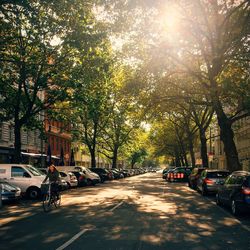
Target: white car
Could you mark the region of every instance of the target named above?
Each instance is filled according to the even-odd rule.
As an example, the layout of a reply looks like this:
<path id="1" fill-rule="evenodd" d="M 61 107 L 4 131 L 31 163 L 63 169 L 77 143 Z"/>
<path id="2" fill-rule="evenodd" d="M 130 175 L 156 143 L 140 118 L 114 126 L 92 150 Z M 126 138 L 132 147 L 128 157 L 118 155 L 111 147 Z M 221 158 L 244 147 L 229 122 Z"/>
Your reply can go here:
<path id="1" fill-rule="evenodd" d="M 44 179 L 44 175 L 37 169 L 34 167 L 30 165 L 22 164 L 0 164 L 0 179 L 7 181 L 7 182 L 20 188 L 22 193 L 25 193 L 29 198 L 34 199 L 38 198 L 40 196 L 41 192 L 41 185 Z"/>
<path id="2" fill-rule="evenodd" d="M 69 188 L 72 187 L 76 187 L 78 184 L 77 178 L 76 177 L 72 172 L 60 171 L 59 170 L 60 176 L 61 178 L 66 181 Z"/>
<path id="3" fill-rule="evenodd" d="M 85 167 L 81 166 L 77 166 L 76 168 L 75 166 L 75 170 L 80 171 L 84 173 L 87 181 L 87 185 L 94 185 L 101 182 L 100 176 L 97 174 L 93 172 L 89 169 Z"/>

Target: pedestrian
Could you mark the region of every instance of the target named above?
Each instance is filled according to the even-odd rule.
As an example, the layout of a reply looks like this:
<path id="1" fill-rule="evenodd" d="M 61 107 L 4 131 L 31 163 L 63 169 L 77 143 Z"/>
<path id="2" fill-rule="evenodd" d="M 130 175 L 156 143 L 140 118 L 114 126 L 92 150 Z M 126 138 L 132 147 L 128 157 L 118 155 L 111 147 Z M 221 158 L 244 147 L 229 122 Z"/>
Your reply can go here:
<path id="1" fill-rule="evenodd" d="M 51 182 L 51 188 L 52 192 L 56 192 L 54 193 L 56 194 L 58 199 L 59 199 L 59 185 L 58 185 L 60 181 L 59 173 L 55 166 L 52 164 L 51 164 L 48 169 L 48 171 L 46 177 L 43 182 L 44 183 L 49 179 L 50 184 Z"/>

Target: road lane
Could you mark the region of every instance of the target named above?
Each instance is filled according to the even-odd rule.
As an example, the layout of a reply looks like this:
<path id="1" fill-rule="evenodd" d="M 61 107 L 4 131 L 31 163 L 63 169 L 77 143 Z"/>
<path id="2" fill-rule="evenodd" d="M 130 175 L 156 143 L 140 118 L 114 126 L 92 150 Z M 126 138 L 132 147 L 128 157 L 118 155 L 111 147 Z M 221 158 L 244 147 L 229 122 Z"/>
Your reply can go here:
<path id="1" fill-rule="evenodd" d="M 95 187 L 91 187 L 72 190 L 63 195 L 63 206 L 59 209 L 45 215 L 37 205 L 18 220 L 13 220 L 0 227 L 1 249 L 57 249 L 81 232 L 82 233 L 64 249 L 102 249 L 106 250 L 131 249 L 145 250 L 168 249 L 250 249 L 250 240 L 249 231 L 241 226 L 240 222 L 227 213 L 215 206 L 212 201 L 205 199 L 185 185 L 176 183 L 167 183 L 162 180 L 160 174 L 148 174 L 116 181 Z"/>

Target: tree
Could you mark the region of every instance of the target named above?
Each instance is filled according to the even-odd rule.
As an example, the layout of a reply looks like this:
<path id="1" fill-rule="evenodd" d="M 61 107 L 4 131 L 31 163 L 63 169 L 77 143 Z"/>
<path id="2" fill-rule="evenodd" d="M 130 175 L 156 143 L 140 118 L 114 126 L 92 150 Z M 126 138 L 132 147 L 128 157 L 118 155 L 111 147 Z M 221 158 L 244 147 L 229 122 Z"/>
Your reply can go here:
<path id="1" fill-rule="evenodd" d="M 138 102 L 134 99 L 133 95 L 128 87 L 129 81 L 134 77 L 132 71 L 129 67 L 119 66 L 115 66 L 113 71 L 112 84 L 112 92 L 110 93 L 111 97 L 109 102 L 106 108 L 107 108 L 109 115 L 106 123 L 101 125 L 102 135 L 99 142 L 101 150 L 100 152 L 112 161 L 112 168 L 117 168 L 117 162 L 120 149 L 129 143 L 133 140 L 134 131 L 139 128 L 141 122 L 143 118 L 143 114 L 138 111 Z"/>
<path id="2" fill-rule="evenodd" d="M 132 153 L 132 155 L 130 157 L 131 164 L 131 168 L 133 169 L 136 163 L 142 163 L 147 155 L 147 150 L 146 152 L 145 148 L 140 148 L 140 149 Z"/>
<path id="3" fill-rule="evenodd" d="M 186 155 L 187 142 L 182 135 L 184 134 L 184 132 L 182 128 L 177 126 L 176 125 L 173 121 L 167 118 L 165 118 L 165 119 L 159 122 L 155 122 L 150 131 L 150 135 L 149 138 L 152 145 L 155 149 L 154 151 L 154 155 L 158 157 L 160 156 L 164 156 L 173 158 L 175 163 L 176 167 L 187 165 L 187 159 L 185 159 Z"/>
<path id="4" fill-rule="evenodd" d="M 223 141 L 228 167 L 231 171 L 240 169 L 240 165 L 234 139 L 234 133 L 232 129 L 232 123 L 241 118 L 250 114 L 245 103 L 250 94 L 244 91 L 242 96 L 238 95 L 241 91 L 249 75 L 247 72 L 247 53 L 249 49 L 247 34 L 249 34 L 249 1 L 209 1 L 197 0 L 195 1 L 178 1 L 179 6 L 180 24 L 179 30 L 176 29 L 175 44 L 165 46 L 164 49 L 174 63 L 179 66 L 179 70 L 188 77 L 192 77 L 202 92 L 204 97 L 210 101 L 207 104 L 212 106 L 217 116 L 220 132 L 221 140 Z M 234 86 L 234 89 L 228 87 L 228 82 Z M 234 101 L 229 101 L 229 97 L 232 97 Z M 230 104 L 230 108 L 226 105 Z"/>
<path id="5" fill-rule="evenodd" d="M 74 84 L 74 88 L 72 88 L 70 104 L 71 114 L 66 118 L 71 120 L 73 124 L 73 128 L 77 139 L 87 145 L 89 151 L 91 156 L 91 166 L 96 168 L 96 155 L 98 140 L 102 134 L 101 126 L 105 126 L 107 122 L 109 114 L 107 109 L 111 91 L 111 81 L 112 71 L 111 73 L 112 60 L 109 45 L 109 43 L 106 38 L 106 34 L 98 24 L 94 20 L 91 27 L 87 32 L 79 33 L 77 35 L 77 39 L 79 39 L 72 44 L 74 57 L 73 56 L 74 66 L 71 71 L 71 77 Z M 81 42 L 83 37 L 87 35 L 91 43 L 89 41 L 85 44 Z"/>
<path id="6" fill-rule="evenodd" d="M 46 1 L 30 2 L 23 1 L 17 2 L 7 1 L 1 4 L 0 12 L 1 32 L 0 41 L 1 45 L 0 56 L 0 64 L 1 68 L 0 79 L 0 121 L 13 121 L 14 127 L 15 140 L 14 144 L 15 150 L 14 161 L 18 164 L 21 160 L 21 129 L 25 126 L 29 128 L 42 127 L 41 122 L 38 117 L 41 112 L 52 107 L 55 102 L 62 100 L 66 97 L 66 81 L 64 72 L 69 65 L 67 58 L 67 51 L 64 50 L 62 44 L 53 44 L 53 39 L 65 36 L 67 28 L 62 25 L 62 20 L 57 16 L 57 12 Z"/>

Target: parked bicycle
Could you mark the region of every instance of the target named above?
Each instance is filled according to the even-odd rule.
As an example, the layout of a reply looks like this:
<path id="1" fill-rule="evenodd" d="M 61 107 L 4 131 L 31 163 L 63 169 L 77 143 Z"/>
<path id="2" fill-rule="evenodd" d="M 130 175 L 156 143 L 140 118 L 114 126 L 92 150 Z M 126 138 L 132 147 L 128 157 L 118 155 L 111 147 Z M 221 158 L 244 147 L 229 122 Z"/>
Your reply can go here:
<path id="1" fill-rule="evenodd" d="M 55 186 L 56 186 L 54 182 L 52 182 L 48 183 L 42 184 L 41 190 L 42 189 L 44 195 L 43 196 L 43 208 L 45 212 L 50 212 L 53 207 L 58 208 L 61 204 L 61 195 L 58 189 L 56 190 Z"/>

